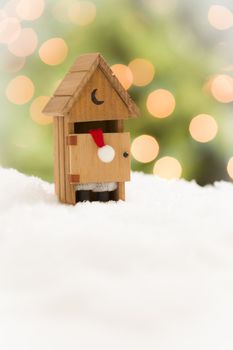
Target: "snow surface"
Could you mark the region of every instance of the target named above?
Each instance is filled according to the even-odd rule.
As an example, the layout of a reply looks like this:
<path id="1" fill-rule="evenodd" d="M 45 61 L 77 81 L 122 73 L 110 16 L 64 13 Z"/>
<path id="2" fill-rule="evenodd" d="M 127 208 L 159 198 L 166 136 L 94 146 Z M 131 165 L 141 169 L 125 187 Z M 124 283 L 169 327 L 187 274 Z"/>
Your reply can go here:
<path id="1" fill-rule="evenodd" d="M 21 174 L 14 170 L 0 169 L 0 350 L 7 350 L 140 350 L 233 350 L 233 220 L 232 216 L 233 198 L 233 185 L 225 182 L 203 188 L 183 180 L 169 181 L 138 173 L 133 174 L 131 183 L 127 184 L 127 202 L 109 203 L 82 203 L 75 206 L 60 205 L 53 193 L 53 186 L 39 179 Z"/>

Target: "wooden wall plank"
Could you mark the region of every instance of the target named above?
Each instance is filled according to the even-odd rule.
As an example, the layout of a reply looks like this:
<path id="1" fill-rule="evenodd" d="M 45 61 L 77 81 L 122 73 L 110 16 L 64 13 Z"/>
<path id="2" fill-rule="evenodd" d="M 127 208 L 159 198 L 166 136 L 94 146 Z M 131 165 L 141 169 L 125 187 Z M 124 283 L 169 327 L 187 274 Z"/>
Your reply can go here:
<path id="1" fill-rule="evenodd" d="M 65 160 L 64 149 L 65 145 L 64 138 L 64 119 L 63 117 L 59 117 L 58 119 L 59 131 L 59 164 L 60 184 L 60 189 L 59 198 L 61 202 L 66 203 L 66 197 L 65 178 Z"/>
<path id="2" fill-rule="evenodd" d="M 70 162 L 69 147 L 70 146 L 65 143 L 64 148 L 64 157 L 65 177 L 65 183 L 66 199 L 66 203 L 71 204 L 76 204 L 75 191 L 75 187 L 74 185 L 70 183 L 69 179 L 70 169 Z M 74 133 L 74 124 L 70 123 L 68 123 L 68 118 L 65 117 L 64 120 L 64 139 L 65 141 L 70 134 Z"/>
<path id="3" fill-rule="evenodd" d="M 117 120 L 115 121 L 116 125 L 116 128 L 117 132 L 124 132 L 124 120 Z"/>
<path id="4" fill-rule="evenodd" d="M 117 196 L 117 200 L 121 200 L 125 201 L 125 182 L 118 182 Z M 121 133 L 124 132 L 124 120 L 117 120 L 116 122 L 115 120 L 117 132 Z"/>
<path id="5" fill-rule="evenodd" d="M 71 110 L 70 117 L 70 122 L 82 121 L 82 122 L 98 120 L 111 120 L 128 119 L 128 109 L 124 102 L 112 86 L 101 70 L 98 67 L 95 72 L 88 82 L 83 88 L 80 96 L 73 106 Z M 100 100 L 104 100 L 104 103 L 98 105 L 93 102 L 91 96 L 93 89 L 97 89 L 96 93 L 96 97 Z"/>
<path id="6" fill-rule="evenodd" d="M 59 156 L 59 126 L 58 117 L 54 117 L 53 122 L 53 138 L 54 146 L 53 150 L 54 168 L 54 178 L 55 192 L 59 198 L 60 188 L 60 175 Z"/>
<path id="7" fill-rule="evenodd" d="M 125 201 L 125 182 L 119 182 L 118 185 L 118 200 L 122 200 Z"/>

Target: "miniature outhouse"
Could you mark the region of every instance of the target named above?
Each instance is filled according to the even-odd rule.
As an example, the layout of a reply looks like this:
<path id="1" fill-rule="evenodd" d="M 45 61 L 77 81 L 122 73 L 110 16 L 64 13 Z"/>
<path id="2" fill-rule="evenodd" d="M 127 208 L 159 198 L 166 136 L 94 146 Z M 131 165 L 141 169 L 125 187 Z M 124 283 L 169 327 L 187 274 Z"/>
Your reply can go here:
<path id="1" fill-rule="evenodd" d="M 124 120 L 138 116 L 138 108 L 125 90 L 104 59 L 99 53 L 80 55 L 56 90 L 53 96 L 43 110 L 44 114 L 53 116 L 54 134 L 54 151 L 55 161 L 54 170 L 55 189 L 60 201 L 65 203 L 74 204 L 79 201 L 77 188 L 78 184 L 107 183 L 115 182 L 116 186 L 109 199 L 114 200 L 125 200 L 125 181 L 130 181 L 130 134 L 124 131 Z M 97 147 L 90 130 L 101 130 L 104 141 L 114 152 L 112 160 L 107 162 L 101 161 L 97 154 Z M 95 200 L 93 196 L 90 200 Z"/>

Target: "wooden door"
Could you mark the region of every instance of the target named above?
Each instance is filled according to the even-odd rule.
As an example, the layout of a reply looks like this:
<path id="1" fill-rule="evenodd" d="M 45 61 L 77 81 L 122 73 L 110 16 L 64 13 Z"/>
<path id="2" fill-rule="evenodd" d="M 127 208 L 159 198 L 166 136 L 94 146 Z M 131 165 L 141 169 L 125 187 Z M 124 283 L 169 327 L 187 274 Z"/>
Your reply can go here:
<path id="1" fill-rule="evenodd" d="M 111 163 L 103 163 L 98 157 L 97 153 L 98 149 L 90 134 L 73 134 L 68 136 L 68 141 L 70 158 L 70 183 L 81 183 L 104 182 L 124 182 L 130 180 L 130 133 L 104 133 L 105 144 L 112 146 L 115 150 L 115 157 Z"/>

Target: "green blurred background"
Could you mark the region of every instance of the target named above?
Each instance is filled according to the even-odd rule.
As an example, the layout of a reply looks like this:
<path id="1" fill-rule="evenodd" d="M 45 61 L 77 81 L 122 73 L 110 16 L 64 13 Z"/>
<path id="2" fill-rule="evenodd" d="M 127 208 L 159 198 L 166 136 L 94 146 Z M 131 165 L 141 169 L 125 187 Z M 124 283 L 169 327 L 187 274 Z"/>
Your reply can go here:
<path id="1" fill-rule="evenodd" d="M 53 181 L 52 130 L 51 118 L 42 117 L 40 112 L 45 103 L 78 55 L 88 52 L 101 52 L 121 81 L 129 87 L 129 92 L 141 110 L 141 118 L 127 122 L 126 128 L 131 132 L 133 144 L 132 169 L 160 175 L 167 178 L 182 177 L 189 180 L 194 179 L 202 185 L 223 179 L 230 180 L 233 176 L 233 125 L 232 121 L 233 81 L 232 77 L 233 69 L 232 52 L 233 24 L 232 1 L 138 0 L 96 0 L 91 1 L 63 0 L 59 1 L 27 0 L 15 0 L 11 1 L 0 1 L 0 68 L 1 72 L 0 91 L 1 114 L 0 119 L 0 164 L 4 167 L 13 167 L 25 173 L 35 175 Z M 141 135 L 148 135 L 153 138 L 145 137 Z"/>

